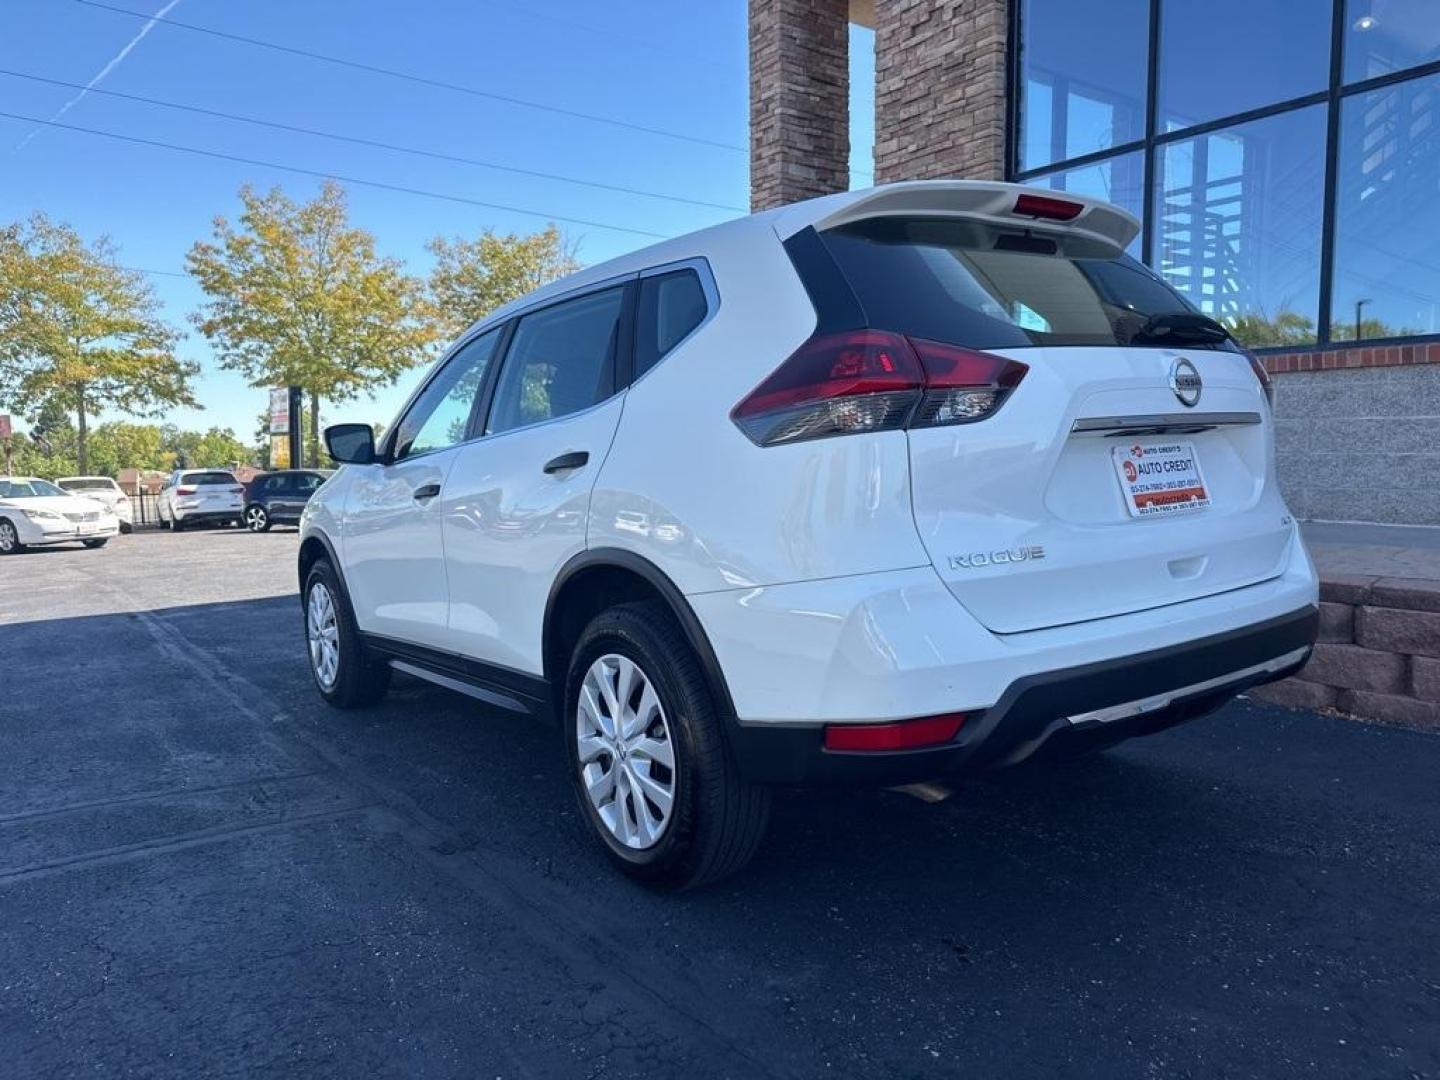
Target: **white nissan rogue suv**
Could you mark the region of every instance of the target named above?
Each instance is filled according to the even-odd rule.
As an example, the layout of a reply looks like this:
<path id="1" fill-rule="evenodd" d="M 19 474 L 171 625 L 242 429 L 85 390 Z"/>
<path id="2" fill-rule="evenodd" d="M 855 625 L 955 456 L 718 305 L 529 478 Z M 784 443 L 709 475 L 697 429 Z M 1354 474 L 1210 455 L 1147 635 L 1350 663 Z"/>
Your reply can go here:
<path id="1" fill-rule="evenodd" d="M 1243 689 L 1290 674 L 1307 659 L 1317 628 L 1317 578 L 1276 484 L 1268 378 L 1261 366 L 1151 271 L 1123 253 L 1138 222 L 1107 203 L 1002 183 L 900 183 L 787 206 L 665 242 L 552 283 L 477 323 L 433 368 L 377 446 L 366 424 L 330 427 L 326 444 L 343 467 L 305 509 L 298 569 L 312 671 L 322 696 L 341 708 L 374 703 L 396 669 L 504 708 L 560 718 L 563 754 L 588 826 L 620 868 L 670 887 L 693 885 L 738 869 L 759 844 L 773 784 L 895 783 L 968 774 L 1041 754 L 1062 756 L 1164 728 L 1212 710 Z"/>

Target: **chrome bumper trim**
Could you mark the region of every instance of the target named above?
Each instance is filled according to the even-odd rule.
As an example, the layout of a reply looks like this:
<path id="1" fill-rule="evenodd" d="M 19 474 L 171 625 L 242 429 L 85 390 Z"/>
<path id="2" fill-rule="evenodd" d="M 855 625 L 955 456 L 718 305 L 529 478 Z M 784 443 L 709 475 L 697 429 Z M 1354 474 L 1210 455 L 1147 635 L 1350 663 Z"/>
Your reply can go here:
<path id="1" fill-rule="evenodd" d="M 1073 726 L 1100 724 L 1141 715 L 1162 709 L 1181 699 L 1191 697 L 1260 675 L 1274 673 L 1301 661 L 1310 650 L 1310 646 L 1304 646 L 1268 661 L 1157 695 L 1071 716 L 1066 719 Z"/>
<path id="2" fill-rule="evenodd" d="M 1114 436 L 1194 433 L 1219 427 L 1254 425 L 1263 422 L 1259 412 L 1204 412 L 1198 413 L 1171 413 L 1082 418 L 1072 424 L 1072 434 Z"/>

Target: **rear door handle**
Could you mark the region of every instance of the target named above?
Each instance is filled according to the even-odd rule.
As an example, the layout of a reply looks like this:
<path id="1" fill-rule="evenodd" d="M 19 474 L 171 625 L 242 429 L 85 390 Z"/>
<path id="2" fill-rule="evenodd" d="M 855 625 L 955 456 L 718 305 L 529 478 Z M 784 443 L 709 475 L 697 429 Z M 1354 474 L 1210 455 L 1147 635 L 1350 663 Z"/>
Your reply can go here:
<path id="1" fill-rule="evenodd" d="M 440 493 L 440 485 L 437 483 L 429 483 L 421 486 L 415 489 L 412 496 L 414 500 L 422 502 L 435 497 Z"/>
<path id="2" fill-rule="evenodd" d="M 560 455 L 552 459 L 544 465 L 543 470 L 547 475 L 580 468 L 588 463 L 589 453 L 581 450 Z"/>

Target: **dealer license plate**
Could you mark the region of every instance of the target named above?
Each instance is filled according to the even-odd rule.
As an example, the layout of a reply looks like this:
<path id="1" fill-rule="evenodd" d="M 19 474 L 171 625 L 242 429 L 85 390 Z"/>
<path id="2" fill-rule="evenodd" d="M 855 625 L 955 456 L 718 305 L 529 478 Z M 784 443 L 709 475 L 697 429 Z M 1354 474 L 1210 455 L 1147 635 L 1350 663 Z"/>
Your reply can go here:
<path id="1" fill-rule="evenodd" d="M 1149 517 L 1202 509 L 1210 505 L 1210 500 L 1193 443 L 1186 442 L 1154 443 L 1137 442 L 1112 448 L 1112 459 L 1131 517 Z"/>

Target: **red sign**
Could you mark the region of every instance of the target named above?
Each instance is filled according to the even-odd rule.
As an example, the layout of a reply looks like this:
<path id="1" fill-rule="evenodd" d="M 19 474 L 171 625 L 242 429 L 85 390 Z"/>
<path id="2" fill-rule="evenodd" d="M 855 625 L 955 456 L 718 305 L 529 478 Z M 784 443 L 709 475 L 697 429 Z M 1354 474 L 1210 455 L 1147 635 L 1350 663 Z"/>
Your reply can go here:
<path id="1" fill-rule="evenodd" d="M 0 439 L 9 440 L 12 436 L 12 427 L 10 414 L 0 414 Z"/>

